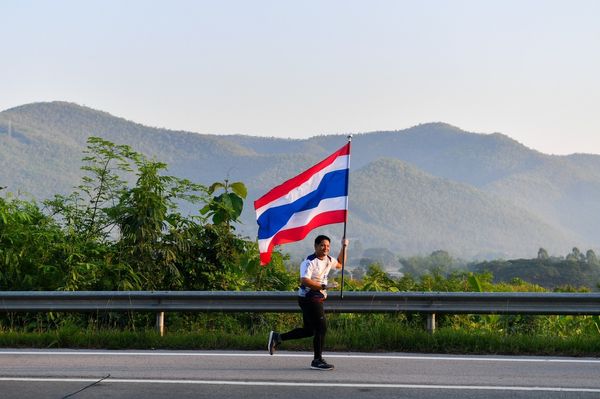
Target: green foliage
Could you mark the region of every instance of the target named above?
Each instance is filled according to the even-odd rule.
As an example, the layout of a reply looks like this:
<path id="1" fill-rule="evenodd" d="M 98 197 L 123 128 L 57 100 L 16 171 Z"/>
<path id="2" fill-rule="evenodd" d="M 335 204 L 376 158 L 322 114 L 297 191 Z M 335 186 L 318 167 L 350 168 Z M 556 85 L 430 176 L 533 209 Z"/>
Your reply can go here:
<path id="1" fill-rule="evenodd" d="M 216 182 L 211 185 L 208 190 L 208 194 L 213 195 L 216 190 L 220 189 L 224 191 L 222 194 L 210 198 L 205 207 L 200 210 L 201 214 L 206 215 L 211 218 L 214 224 L 224 224 L 230 227 L 231 222 L 238 222 L 243 209 L 243 201 L 247 195 L 247 187 L 241 182 L 229 183 L 227 179 L 222 182 Z"/>
<path id="2" fill-rule="evenodd" d="M 440 250 L 436 250 L 428 256 L 416 256 L 405 258 L 400 257 L 399 261 L 401 265 L 400 271 L 405 274 L 409 274 L 419 276 L 429 273 L 437 273 L 448 274 L 454 270 L 464 267 L 465 263 L 463 260 L 455 259 L 446 251 Z"/>
<path id="3" fill-rule="evenodd" d="M 298 279 L 297 272 L 290 272 L 286 267 L 286 263 L 289 262 L 289 256 L 276 251 L 272 256 L 271 261 L 268 266 L 264 266 L 260 265 L 258 245 L 256 242 L 247 242 L 247 247 L 241 256 L 239 262 L 247 277 L 249 284 L 256 290 L 270 290 L 287 291 L 292 290 L 298 287 Z"/>
<path id="4" fill-rule="evenodd" d="M 182 286 L 181 275 L 177 263 L 190 247 L 190 236 L 185 231 L 196 224 L 192 221 L 187 222 L 177 211 L 177 200 L 186 200 L 197 201 L 199 193 L 203 191 L 203 187 L 175 177 L 159 175 L 159 171 L 166 169 L 166 164 L 143 160 L 138 163 L 137 181 L 135 187 L 124 192 L 117 206 L 110 211 L 121 233 L 120 240 L 115 244 L 121 261 L 131 265 L 144 280 L 144 286 L 150 289 L 167 289 Z"/>
<path id="5" fill-rule="evenodd" d="M 46 201 L 45 204 L 55 216 L 60 216 L 66 228 L 72 235 L 76 235 L 85 240 L 100 240 L 107 239 L 111 232 L 111 227 L 114 223 L 110 215 L 110 210 L 118 206 L 119 197 L 125 193 L 127 189 L 124 173 L 132 172 L 131 163 L 139 160 L 140 155 L 134 152 L 128 145 L 117 145 L 97 137 L 90 137 L 88 141 L 88 148 L 83 152 L 87 155 L 83 158 L 84 165 L 80 168 L 85 172 L 80 185 L 69 196 L 55 195 L 54 199 Z"/>
<path id="6" fill-rule="evenodd" d="M 0 290 L 40 290 L 51 289 L 64 283 L 64 272 L 72 258 L 65 259 L 65 238 L 60 229 L 53 219 L 43 214 L 35 202 L 10 198 L 4 199 L 0 197 Z"/>
<path id="7" fill-rule="evenodd" d="M 91 137 L 84 152 L 82 181 L 69 196 L 56 196 L 45 203 L 47 214 L 33 202 L 7 198 L 0 201 L 0 288 L 19 290 L 37 289 L 50 290 L 147 290 L 166 289 L 231 290 L 254 289 L 292 289 L 296 282 L 284 267 L 284 259 L 276 252 L 273 265 L 268 268 L 259 267 L 256 243 L 234 234 L 232 223 L 238 222 L 247 190 L 243 182 L 217 182 L 208 187 L 165 174 L 167 164 L 150 160 L 127 145 L 118 145 L 99 137 Z M 200 216 L 183 216 L 178 208 L 182 202 L 203 203 L 202 213 L 211 218 L 212 225 Z"/>
<path id="8" fill-rule="evenodd" d="M 548 257 L 543 252 L 541 248 L 536 259 L 519 259 L 500 261 L 488 261 L 470 265 L 469 269 L 476 273 L 489 272 L 494 275 L 494 282 L 499 283 L 511 282 L 515 278 L 550 289 L 554 289 L 564 286 L 595 288 L 600 281 L 600 266 L 593 250 L 588 250 L 584 256 L 576 247 L 564 258 Z"/>
<path id="9" fill-rule="evenodd" d="M 366 275 L 364 279 L 364 283 L 363 290 L 368 291 L 386 291 L 397 292 L 398 290 L 395 283 L 383 270 L 380 265 L 376 264 L 369 265 L 369 267 Z"/>
<path id="10" fill-rule="evenodd" d="M 482 286 L 480 282 L 478 277 L 476 275 L 470 274 L 468 277 L 468 282 L 472 291 L 477 292 L 482 292 Z"/>

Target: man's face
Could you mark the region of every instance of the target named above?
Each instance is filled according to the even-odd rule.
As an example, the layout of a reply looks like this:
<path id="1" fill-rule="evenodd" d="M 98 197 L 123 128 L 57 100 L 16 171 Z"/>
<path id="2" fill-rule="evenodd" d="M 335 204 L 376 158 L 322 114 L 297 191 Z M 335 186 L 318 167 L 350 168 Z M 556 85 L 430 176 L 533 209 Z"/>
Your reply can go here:
<path id="1" fill-rule="evenodd" d="M 327 240 L 322 240 L 320 243 L 315 245 L 315 255 L 320 259 L 324 257 L 329 254 L 330 250 L 330 242 Z"/>

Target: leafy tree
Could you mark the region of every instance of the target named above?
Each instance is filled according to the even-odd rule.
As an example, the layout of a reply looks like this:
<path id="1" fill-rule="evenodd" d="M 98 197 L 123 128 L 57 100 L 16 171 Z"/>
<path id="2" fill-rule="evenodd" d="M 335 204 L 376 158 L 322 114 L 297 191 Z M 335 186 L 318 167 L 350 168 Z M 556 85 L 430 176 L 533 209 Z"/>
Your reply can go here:
<path id="1" fill-rule="evenodd" d="M 243 201 L 247 195 L 247 187 L 241 182 L 229 183 L 228 179 L 225 179 L 224 182 L 216 182 L 211 185 L 208 190 L 208 195 L 213 195 L 216 190 L 223 190 L 223 193 L 212 197 L 201 211 L 201 214 L 211 218 L 214 224 L 224 224 L 229 228 L 232 222 L 238 222 L 243 209 Z"/>
<path id="2" fill-rule="evenodd" d="M 64 263 L 56 264 L 62 259 L 61 246 L 64 240 L 59 226 L 50 218 L 43 213 L 35 202 L 11 198 L 5 199 L 0 197 L 0 290 L 36 290 L 53 289 L 62 283 L 62 277 L 61 269 Z"/>
<path id="3" fill-rule="evenodd" d="M 206 189 L 187 180 L 161 174 L 166 168 L 166 164 L 149 160 L 126 145 L 117 145 L 97 137 L 90 137 L 82 169 L 86 172 L 82 182 L 70 196 L 57 196 L 46 204 L 51 211 L 62 220 L 73 247 L 100 245 L 103 250 L 96 253 L 96 257 L 80 257 L 81 262 L 71 272 L 65 288 L 70 289 L 81 289 L 84 285 L 90 288 L 98 285 L 104 289 L 115 289 L 115 285 L 124 289 L 155 289 L 181 286 L 179 271 L 173 261 L 186 251 L 189 238 L 177 231 L 183 224 L 184 217 L 178 213 L 178 203 L 182 201 L 198 202 L 203 199 Z M 126 184 L 135 178 L 135 186 L 131 188 Z"/>
<path id="4" fill-rule="evenodd" d="M 547 260 L 549 259 L 549 255 L 546 249 L 540 247 L 538 251 L 537 258 L 539 260 L 543 260 L 541 261 Z"/>
<path id="5" fill-rule="evenodd" d="M 366 291 L 386 291 L 397 292 L 398 290 L 395 283 L 389 276 L 382 268 L 379 264 L 373 264 L 369 266 L 366 276 L 364 278 L 364 285 L 363 289 Z"/>
<path id="6" fill-rule="evenodd" d="M 278 251 L 274 251 L 272 255 L 271 261 L 268 266 L 261 266 L 259 256 L 258 243 L 247 241 L 247 246 L 239 258 L 241 268 L 245 271 L 245 275 L 252 287 L 257 290 L 275 290 L 286 291 L 294 289 L 298 287 L 299 280 L 296 269 L 292 272 L 288 271 L 285 265 L 289 260 L 289 255 L 283 255 Z"/>
<path id="7" fill-rule="evenodd" d="M 574 247 L 571 252 L 566 256 L 566 260 L 572 262 L 574 262 L 585 261 L 585 257 L 580 251 L 577 247 Z"/>
<path id="8" fill-rule="evenodd" d="M 159 171 L 166 168 L 166 164 L 143 160 L 139 163 L 138 179 L 135 187 L 123 193 L 118 206 L 112 209 L 110 213 L 114 216 L 121 233 L 121 237 L 117 245 L 122 261 L 130 263 L 144 280 L 144 285 L 150 289 L 158 289 L 175 284 L 180 277 L 179 271 L 174 264 L 177 253 L 173 247 L 181 248 L 184 244 L 165 240 L 164 233 L 173 227 L 172 222 L 178 220 L 177 215 L 170 214 L 177 208 L 172 199 L 178 197 L 176 193 L 182 191 L 180 187 L 188 184 L 170 176 L 160 176 Z M 171 234 L 171 238 L 179 236 Z"/>
<path id="9" fill-rule="evenodd" d="M 406 274 L 410 274 L 414 276 L 419 276 L 432 273 L 450 274 L 454 270 L 462 266 L 463 262 L 452 258 L 448 252 L 441 250 L 437 250 L 425 257 L 419 256 L 415 256 L 407 258 L 400 258 L 399 260 L 402 266 L 400 271 Z"/>
<path id="10" fill-rule="evenodd" d="M 586 253 L 586 262 L 590 265 L 598 266 L 599 265 L 599 261 L 596 254 L 595 253 L 592 249 L 589 249 Z"/>
<path id="11" fill-rule="evenodd" d="M 97 137 L 90 137 L 82 160 L 85 164 L 80 168 L 86 173 L 82 178 L 82 182 L 70 196 L 55 195 L 54 199 L 44 203 L 50 209 L 53 215 L 60 216 L 63 222 L 70 233 L 84 239 L 97 240 L 106 240 L 115 226 L 114 218 L 109 214 L 110 210 L 118 206 L 119 199 L 127 190 L 126 181 L 127 175 L 133 172 L 133 164 L 140 161 L 141 155 L 135 152 L 128 145 L 118 145 Z"/>

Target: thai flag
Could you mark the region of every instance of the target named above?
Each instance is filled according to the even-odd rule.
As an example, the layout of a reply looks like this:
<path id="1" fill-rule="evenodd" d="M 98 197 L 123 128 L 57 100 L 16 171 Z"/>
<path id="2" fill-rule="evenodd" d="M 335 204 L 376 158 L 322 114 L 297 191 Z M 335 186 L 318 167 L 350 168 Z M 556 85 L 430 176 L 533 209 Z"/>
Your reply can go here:
<path id="1" fill-rule="evenodd" d="M 258 226 L 258 242 L 261 266 L 270 262 L 273 246 L 303 240 L 311 230 L 320 226 L 336 223 L 342 223 L 346 221 L 348 205 L 348 187 L 350 152 L 350 142 L 322 161 L 300 174 L 274 188 L 254 202 Z"/>

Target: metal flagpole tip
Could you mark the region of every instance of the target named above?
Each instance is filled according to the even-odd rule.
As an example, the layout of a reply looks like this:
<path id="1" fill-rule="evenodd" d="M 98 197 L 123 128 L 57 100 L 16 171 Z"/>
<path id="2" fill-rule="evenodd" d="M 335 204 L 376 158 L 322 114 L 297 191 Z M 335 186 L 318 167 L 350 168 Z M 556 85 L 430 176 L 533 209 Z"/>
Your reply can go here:
<path id="1" fill-rule="evenodd" d="M 347 136 L 348 141 L 351 141 L 353 136 L 354 135 L 350 134 Z"/>

